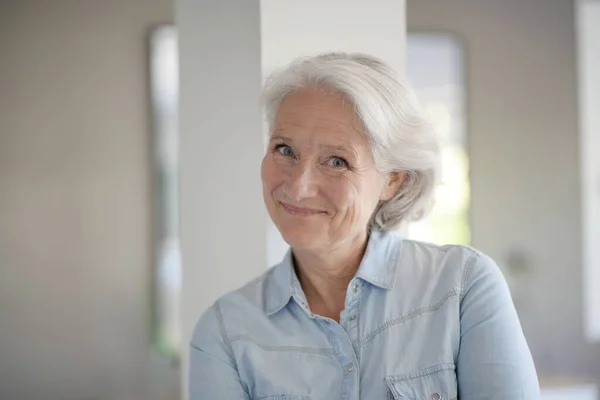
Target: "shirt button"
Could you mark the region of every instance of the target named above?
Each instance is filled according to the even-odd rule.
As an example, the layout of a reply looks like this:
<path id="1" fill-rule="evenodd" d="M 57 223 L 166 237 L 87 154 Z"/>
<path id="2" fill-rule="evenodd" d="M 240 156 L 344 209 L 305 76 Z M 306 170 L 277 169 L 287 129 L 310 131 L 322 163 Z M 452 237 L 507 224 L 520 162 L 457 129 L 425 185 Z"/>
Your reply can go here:
<path id="1" fill-rule="evenodd" d="M 355 283 L 352 287 L 353 292 L 357 292 L 359 287 L 358 284 Z"/>
<path id="2" fill-rule="evenodd" d="M 354 369 L 354 365 L 351 363 L 347 365 L 347 368 L 348 372 L 352 372 Z M 439 400 L 438 398 L 437 400 Z"/>
<path id="3" fill-rule="evenodd" d="M 356 315 L 352 315 L 350 319 L 353 321 L 356 319 Z"/>
<path id="4" fill-rule="evenodd" d="M 439 400 L 441 399 L 441 395 L 438 393 L 433 393 L 431 396 L 431 400 Z"/>

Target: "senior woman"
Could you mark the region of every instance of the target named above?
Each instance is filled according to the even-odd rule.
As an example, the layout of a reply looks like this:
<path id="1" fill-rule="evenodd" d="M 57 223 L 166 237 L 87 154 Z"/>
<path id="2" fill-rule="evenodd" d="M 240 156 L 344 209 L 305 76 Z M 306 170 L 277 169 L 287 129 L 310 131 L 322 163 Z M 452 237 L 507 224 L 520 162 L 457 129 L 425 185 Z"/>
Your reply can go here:
<path id="1" fill-rule="evenodd" d="M 512 400 L 539 399 L 539 391 L 534 365 L 503 276 L 491 258 L 471 248 L 453 245 L 441 246 L 401 239 L 394 232 L 401 223 L 422 216 L 430 204 L 438 173 L 438 145 L 410 90 L 398 75 L 382 61 L 366 55 L 332 53 L 299 60 L 268 78 L 263 97 L 269 129 L 269 143 L 262 165 L 263 200 L 274 223 L 291 249 L 281 262 L 245 286 L 221 298 L 199 318 L 190 347 L 189 395 L 191 400 L 258 399 L 317 400 L 350 399 Z"/>

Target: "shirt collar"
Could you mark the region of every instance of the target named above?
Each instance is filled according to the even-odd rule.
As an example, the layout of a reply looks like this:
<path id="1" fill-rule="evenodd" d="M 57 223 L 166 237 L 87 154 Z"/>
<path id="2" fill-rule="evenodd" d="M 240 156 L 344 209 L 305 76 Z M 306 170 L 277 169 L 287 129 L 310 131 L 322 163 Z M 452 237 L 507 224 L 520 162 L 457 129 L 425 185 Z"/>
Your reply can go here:
<path id="1" fill-rule="evenodd" d="M 265 303 L 265 311 L 269 317 L 283 308 L 289 301 L 293 295 L 294 288 L 293 281 L 295 274 L 291 247 L 285 255 L 282 261 L 274 267 L 273 272 L 269 277 L 266 288 Z"/>
<path id="2" fill-rule="evenodd" d="M 400 252 L 402 245 L 402 241 L 396 233 L 386 230 L 372 229 L 370 235 L 367 247 L 361 263 L 355 276 L 383 289 L 392 289 L 394 286 Z"/>
<path id="3" fill-rule="evenodd" d="M 392 289 L 394 285 L 402 241 L 394 232 L 376 229 L 371 229 L 369 240 L 365 253 L 355 276 L 383 289 Z M 281 262 L 274 267 L 273 273 L 269 276 L 266 291 L 265 311 L 269 316 L 276 313 L 284 307 L 295 294 L 303 296 L 294 269 L 292 252 L 290 248 Z"/>

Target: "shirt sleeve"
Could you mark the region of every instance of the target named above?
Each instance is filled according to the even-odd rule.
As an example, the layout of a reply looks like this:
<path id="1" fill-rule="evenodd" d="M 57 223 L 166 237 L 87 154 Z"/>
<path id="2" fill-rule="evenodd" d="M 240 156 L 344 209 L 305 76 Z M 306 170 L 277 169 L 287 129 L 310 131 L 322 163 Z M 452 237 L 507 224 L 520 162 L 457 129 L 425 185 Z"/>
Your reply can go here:
<path id="1" fill-rule="evenodd" d="M 460 343 L 457 364 L 457 374 L 459 390 L 459 399 L 464 400 L 540 400 L 540 395 L 536 370 L 504 277 L 494 261 L 480 253 L 476 253 L 466 264 L 464 274 L 464 280 L 460 310 Z"/>
<path id="2" fill-rule="evenodd" d="M 220 307 L 216 304 L 207 310 L 200 319 L 196 326 L 190 343 L 189 354 L 188 388 L 189 400 L 249 400 L 249 396 L 240 378 L 233 352 L 225 331 Z"/>

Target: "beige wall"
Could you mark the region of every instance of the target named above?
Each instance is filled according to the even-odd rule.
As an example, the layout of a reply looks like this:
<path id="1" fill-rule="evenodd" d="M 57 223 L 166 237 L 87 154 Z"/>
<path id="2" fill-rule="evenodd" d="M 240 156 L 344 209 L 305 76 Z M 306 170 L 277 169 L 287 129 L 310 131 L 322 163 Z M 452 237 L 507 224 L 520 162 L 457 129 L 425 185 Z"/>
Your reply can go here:
<path id="1" fill-rule="evenodd" d="M 150 361 L 149 308 L 151 270 L 149 143 L 150 134 L 147 77 L 147 34 L 152 25 L 173 21 L 173 0 L 59 0 L 49 1 L 3 0 L 0 4 L 0 399 L 113 399 L 122 394 L 140 394 L 159 369 Z"/>
<path id="2" fill-rule="evenodd" d="M 564 0 L 515 0 L 493 1 L 469 0 L 408 0 L 407 5 L 408 30 L 431 30 L 453 32 L 463 38 L 467 54 L 467 86 L 471 164 L 473 244 L 491 255 L 511 274 L 509 255 L 512 250 L 525 254 L 526 273 L 513 288 L 524 328 L 534 355 L 538 369 L 543 374 L 571 374 L 586 375 L 600 381 L 600 346 L 586 344 L 583 337 L 578 142 L 576 96 L 576 46 L 573 2 Z"/>

